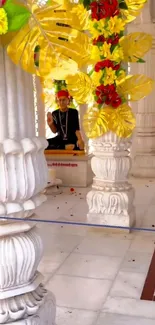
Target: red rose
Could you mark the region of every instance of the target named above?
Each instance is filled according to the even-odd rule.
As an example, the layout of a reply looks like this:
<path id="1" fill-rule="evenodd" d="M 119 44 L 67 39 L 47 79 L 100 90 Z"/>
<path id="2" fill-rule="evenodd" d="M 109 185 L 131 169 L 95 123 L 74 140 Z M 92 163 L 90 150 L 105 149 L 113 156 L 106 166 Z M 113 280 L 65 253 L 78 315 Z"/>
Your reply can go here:
<path id="1" fill-rule="evenodd" d="M 96 88 L 96 95 L 98 98 L 97 97 L 97 102 L 98 104 L 102 104 L 104 103 L 113 107 L 116 108 L 122 104 L 122 100 L 121 98 L 116 91 L 116 88 L 114 84 L 112 85 L 106 85 L 108 86 L 101 85 Z"/>
<path id="2" fill-rule="evenodd" d="M 97 102 L 98 104 L 102 104 L 104 102 L 102 98 L 98 98 Z"/>
<path id="3" fill-rule="evenodd" d="M 102 69 L 102 62 L 103 61 L 99 62 L 95 65 L 94 69 L 97 73 L 98 72 Z"/>
<path id="4" fill-rule="evenodd" d="M 96 72 L 98 72 L 103 69 L 107 67 L 107 68 L 111 68 L 109 67 L 113 68 L 114 66 L 112 61 L 108 60 L 104 60 L 99 62 L 95 65 L 95 68 L 94 68 Z"/>
<path id="5" fill-rule="evenodd" d="M 100 0 L 99 4 L 100 8 L 100 15 L 99 13 L 100 19 L 102 19 L 108 17 L 113 17 L 119 14 L 120 13 L 119 9 L 119 5 L 118 0 Z"/>
<path id="6" fill-rule="evenodd" d="M 120 69 L 120 64 L 116 64 L 118 65 L 113 66 L 113 70 L 115 70 L 115 71 Z"/>
<path id="7" fill-rule="evenodd" d="M 109 44 L 116 45 L 119 43 L 119 35 L 117 34 L 113 37 L 115 38 L 110 38 L 105 41 Z"/>
<path id="8" fill-rule="evenodd" d="M 113 17 L 119 14 L 120 10 L 119 12 L 119 5 L 118 0 L 106 0 L 109 6 L 109 8 L 110 16 L 114 16 Z"/>
<path id="9" fill-rule="evenodd" d="M 122 103 L 122 99 L 121 98 L 118 94 L 119 93 L 115 93 L 112 98 L 111 102 L 111 106 L 115 108 L 119 107 Z"/>
<path id="10" fill-rule="evenodd" d="M 109 17 L 113 17 L 119 14 L 120 13 L 119 9 L 119 5 L 118 0 L 101 0 L 97 2 L 95 1 L 94 1 L 90 4 L 91 14 L 92 19 L 100 20 L 101 19 Z"/>
<path id="11" fill-rule="evenodd" d="M 116 93 L 117 95 L 116 90 L 114 83 L 113 85 L 106 85 L 108 86 L 101 85 L 96 88 L 96 96 L 98 97 L 97 102 L 99 104 L 101 104 L 105 102 L 108 105 L 110 105 L 112 100 L 115 93 Z M 116 99 L 116 96 L 113 98 Z"/>
<path id="12" fill-rule="evenodd" d="M 98 38 L 93 40 L 93 45 L 97 45 L 97 43 L 102 42 L 100 43 L 104 43 L 106 40 L 104 36 L 102 35 L 101 34 Z"/>
<path id="13" fill-rule="evenodd" d="M 99 12 L 98 7 L 98 3 L 95 1 L 93 1 L 90 5 L 91 12 L 91 16 L 92 20 L 97 19 L 95 20 L 99 20 L 99 13 L 98 15 Z"/>

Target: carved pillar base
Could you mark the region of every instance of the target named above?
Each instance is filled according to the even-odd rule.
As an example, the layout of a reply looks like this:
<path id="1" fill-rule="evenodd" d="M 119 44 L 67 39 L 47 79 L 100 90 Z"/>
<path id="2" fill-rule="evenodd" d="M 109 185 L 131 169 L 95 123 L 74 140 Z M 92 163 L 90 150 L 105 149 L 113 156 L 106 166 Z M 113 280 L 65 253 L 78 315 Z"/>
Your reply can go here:
<path id="1" fill-rule="evenodd" d="M 39 325 L 55 325 L 56 304 L 55 299 L 52 293 L 48 293 L 41 283 L 43 278 L 41 274 L 36 269 L 42 256 L 42 242 L 37 230 L 37 229 L 33 223 L 6 223 L 7 224 L 0 225 L 0 254 L 1 258 L 0 265 L 0 323 L 1 324 Z"/>
<path id="2" fill-rule="evenodd" d="M 89 209 L 88 220 L 90 223 L 94 223 L 114 226 L 131 227 L 135 222 L 135 209 L 133 204 L 134 196 L 134 190 L 127 180 L 131 162 L 129 155 L 129 149 L 131 145 L 131 140 L 127 139 L 121 139 L 111 132 L 109 132 L 104 136 L 92 141 L 91 145 L 93 149 L 94 156 L 92 159 L 92 169 L 95 175 L 93 181 L 92 190 L 87 195 L 87 201 Z"/>

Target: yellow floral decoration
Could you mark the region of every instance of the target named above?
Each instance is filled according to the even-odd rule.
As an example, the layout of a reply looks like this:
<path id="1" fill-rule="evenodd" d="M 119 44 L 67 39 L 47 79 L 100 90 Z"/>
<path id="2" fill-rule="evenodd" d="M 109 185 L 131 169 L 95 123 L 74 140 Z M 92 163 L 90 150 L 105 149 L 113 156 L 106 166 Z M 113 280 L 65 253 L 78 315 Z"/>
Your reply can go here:
<path id="1" fill-rule="evenodd" d="M 87 75 L 87 81 L 89 86 L 85 83 L 79 83 L 74 94 L 80 101 L 89 103 L 90 96 L 93 92 L 94 100 L 94 104 L 93 109 L 89 109 L 85 115 L 83 123 L 86 134 L 89 138 L 99 137 L 109 131 L 116 133 L 118 137 L 126 138 L 131 136 L 136 124 L 134 115 L 128 102 L 137 101 L 150 94 L 154 86 L 154 80 L 143 75 L 128 76 L 123 64 L 127 62 L 144 62 L 143 57 L 150 49 L 152 45 L 152 36 L 146 33 L 131 33 L 125 36 L 125 28 L 127 23 L 135 19 L 146 2 L 146 0 L 123 0 L 110 4 L 108 0 L 105 0 L 105 5 L 99 0 L 94 2 L 90 5 L 91 9 L 91 15 L 89 26 L 89 30 L 92 36 L 92 43 L 90 57 L 90 62 L 93 66 L 89 75 L 85 74 L 85 81 Z M 77 74 L 73 77 L 69 75 L 70 83 L 70 91 L 73 86 L 77 79 Z"/>
<path id="2" fill-rule="evenodd" d="M 3 35 L 7 33 L 8 29 L 8 20 L 6 11 L 2 8 L 0 8 L 0 35 Z"/>

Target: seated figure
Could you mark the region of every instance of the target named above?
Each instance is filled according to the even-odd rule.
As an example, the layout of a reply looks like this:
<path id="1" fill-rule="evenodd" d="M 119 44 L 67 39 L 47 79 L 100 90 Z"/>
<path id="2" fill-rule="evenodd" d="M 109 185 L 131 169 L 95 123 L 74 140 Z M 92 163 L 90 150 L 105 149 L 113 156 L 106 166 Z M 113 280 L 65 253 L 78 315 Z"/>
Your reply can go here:
<path id="1" fill-rule="evenodd" d="M 60 90 L 56 95 L 57 101 L 59 108 L 60 109 L 56 110 L 52 113 L 48 113 L 47 116 L 47 121 L 48 125 L 53 133 L 57 133 L 57 136 L 53 138 L 47 140 L 49 144 L 46 150 L 59 149 L 66 149 L 66 145 L 73 145 L 71 146 L 73 150 L 84 150 L 84 143 L 81 134 L 80 130 L 78 112 L 76 109 L 72 109 L 68 107 L 70 101 L 70 97 L 68 91 L 66 90 Z"/>

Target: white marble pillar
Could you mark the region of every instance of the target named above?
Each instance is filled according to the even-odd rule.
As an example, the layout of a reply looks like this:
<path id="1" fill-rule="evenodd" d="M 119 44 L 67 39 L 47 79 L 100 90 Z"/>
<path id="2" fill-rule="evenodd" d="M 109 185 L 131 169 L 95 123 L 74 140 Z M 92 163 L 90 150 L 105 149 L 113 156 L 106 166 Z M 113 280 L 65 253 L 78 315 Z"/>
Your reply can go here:
<path id="1" fill-rule="evenodd" d="M 34 77 L 35 93 L 35 102 L 36 108 L 35 106 L 37 117 L 38 131 L 38 135 L 42 137 L 44 137 L 46 136 L 45 125 L 45 120 L 46 116 L 45 111 L 45 105 L 43 101 L 42 96 L 43 91 L 42 86 L 40 80 L 40 78 L 36 77 Z"/>
<path id="2" fill-rule="evenodd" d="M 126 227 L 130 227 L 134 225 L 135 219 L 135 211 L 133 203 L 134 195 L 134 190 L 128 180 L 128 175 L 131 165 L 131 159 L 129 156 L 129 151 L 131 144 L 131 139 L 119 139 L 114 133 L 110 132 L 103 136 L 92 141 L 91 144 L 94 156 L 92 159 L 92 169 L 95 175 L 91 191 L 87 195 L 87 201 L 89 209 L 88 220 L 90 223 Z"/>
<path id="3" fill-rule="evenodd" d="M 35 224 L 31 222 L 23 221 L 18 220 L 18 218 L 31 218 L 35 212 L 35 208 L 41 204 L 46 198 L 41 193 L 47 183 L 47 168 L 43 152 L 46 145 L 44 138 L 35 138 L 34 109 L 32 77 L 21 70 L 10 61 L 4 49 L 0 48 L 0 119 L 1 123 L 0 132 L 0 218 L 16 218 L 17 221 L 0 219 L 0 324 L 39 325 L 49 324 L 52 325 L 55 323 L 55 301 L 53 295 L 48 295 L 42 284 L 42 276 L 37 270 L 42 254 L 42 243 Z"/>
<path id="4" fill-rule="evenodd" d="M 153 91 L 151 95 L 140 101 L 139 102 L 131 103 L 131 106 L 136 116 L 136 126 L 131 153 L 132 159 L 132 167 L 131 174 L 136 177 L 155 177 L 155 92 Z M 145 59 L 145 63 L 135 63 L 130 65 L 130 74 L 143 74 L 148 76 L 155 80 L 155 70 L 154 66 L 155 62 L 155 25 L 151 22 L 150 11 L 150 1 L 144 8 L 141 14 L 134 23 L 131 23 L 128 27 L 128 32 L 145 32 L 153 35 L 153 46 L 150 52 L 146 55 Z"/>
<path id="5" fill-rule="evenodd" d="M 86 104 L 80 105 L 79 104 L 79 109 L 80 125 L 82 137 L 84 141 L 85 147 L 85 152 L 88 153 L 89 151 L 88 139 L 85 134 L 83 127 L 83 118 L 87 110 L 87 105 Z"/>

